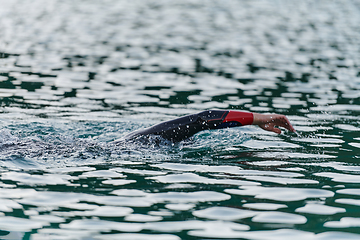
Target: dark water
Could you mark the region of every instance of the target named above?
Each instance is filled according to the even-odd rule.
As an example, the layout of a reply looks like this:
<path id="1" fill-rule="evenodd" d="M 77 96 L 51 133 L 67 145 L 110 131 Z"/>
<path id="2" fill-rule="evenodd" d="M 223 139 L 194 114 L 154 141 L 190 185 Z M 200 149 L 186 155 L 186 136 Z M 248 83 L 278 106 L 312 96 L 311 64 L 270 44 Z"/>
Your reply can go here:
<path id="1" fill-rule="evenodd" d="M 0 7 L 0 134 L 0 239 L 154 239 L 158 240 L 199 239 L 360 239 L 360 167 L 359 163 L 360 133 L 360 54 L 360 5 L 359 1 L 200 1 L 113 1 L 12 1 L 0 0 Z M 299 134 L 287 133 L 276 135 L 252 126 L 199 133 L 192 140 L 177 144 L 163 142 L 144 146 L 132 143 L 115 145 L 110 142 L 134 130 L 167 120 L 208 109 L 230 109 L 287 114 Z"/>

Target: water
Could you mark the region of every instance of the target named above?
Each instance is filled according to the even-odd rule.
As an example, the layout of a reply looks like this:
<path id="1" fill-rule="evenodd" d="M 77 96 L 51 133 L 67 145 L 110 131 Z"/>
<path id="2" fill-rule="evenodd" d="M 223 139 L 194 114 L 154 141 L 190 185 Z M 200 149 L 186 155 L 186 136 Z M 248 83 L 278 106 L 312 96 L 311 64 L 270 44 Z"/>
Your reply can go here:
<path id="1" fill-rule="evenodd" d="M 1 98 L 0 133 L 0 238 L 11 239 L 251 239 L 359 239 L 360 217 L 359 113 L 360 109 L 359 1 L 190 1 L 44 1 L 3 1 L 0 10 L 0 94 Z M 116 145 L 110 143 L 132 131 L 167 120 L 207 109 L 236 109 L 263 113 L 270 112 L 287 115 L 298 132 L 275 135 L 253 126 L 201 132 L 188 141 L 173 145 L 167 141 L 146 145 L 131 143 Z"/>

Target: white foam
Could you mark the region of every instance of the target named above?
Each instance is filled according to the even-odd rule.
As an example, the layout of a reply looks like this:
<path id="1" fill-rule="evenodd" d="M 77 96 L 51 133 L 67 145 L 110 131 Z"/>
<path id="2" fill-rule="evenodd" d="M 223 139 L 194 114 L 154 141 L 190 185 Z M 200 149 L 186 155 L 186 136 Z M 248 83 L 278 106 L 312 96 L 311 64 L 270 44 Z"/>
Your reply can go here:
<path id="1" fill-rule="evenodd" d="M 303 216 L 295 214 L 280 212 L 273 212 L 269 211 L 271 212 L 263 212 L 258 214 L 254 217 L 252 219 L 253 222 L 269 223 L 273 223 L 292 224 L 303 224 L 307 222 L 307 218 Z"/>
<path id="2" fill-rule="evenodd" d="M 331 191 L 320 189 L 304 188 L 274 187 L 250 186 L 244 186 L 239 189 L 229 189 L 223 190 L 230 194 L 240 195 L 247 196 L 254 196 L 255 198 L 272 200 L 285 202 L 288 201 L 296 201 L 303 200 L 309 198 L 316 198 L 331 197 L 335 194 Z"/>
<path id="3" fill-rule="evenodd" d="M 253 211 L 240 209 L 225 207 L 211 207 L 202 210 L 194 211 L 192 214 L 197 217 L 206 218 L 216 220 L 221 220 L 232 221 L 245 218 L 252 217 L 258 213 Z"/>
<path id="4" fill-rule="evenodd" d="M 346 209 L 337 207 L 323 205 L 321 204 L 308 203 L 303 207 L 297 208 L 294 212 L 307 213 L 321 215 L 333 215 L 337 213 L 342 213 L 346 212 Z"/>

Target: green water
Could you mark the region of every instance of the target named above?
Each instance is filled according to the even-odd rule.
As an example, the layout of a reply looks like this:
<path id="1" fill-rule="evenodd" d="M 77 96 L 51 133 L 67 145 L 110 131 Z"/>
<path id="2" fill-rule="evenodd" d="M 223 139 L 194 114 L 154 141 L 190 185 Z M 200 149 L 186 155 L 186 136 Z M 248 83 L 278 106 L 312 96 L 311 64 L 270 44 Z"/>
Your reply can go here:
<path id="1" fill-rule="evenodd" d="M 360 167 L 358 163 L 360 143 L 360 112 L 359 1 L 202 1 L 44 1 L 0 1 L 0 8 L 0 239 L 154 239 L 158 240 L 201 239 L 360 239 Z M 201 132 L 188 141 L 174 144 L 165 141 L 147 145 L 133 143 L 113 144 L 113 140 L 118 139 L 130 132 L 166 120 L 202 111 L 208 109 L 233 109 L 264 113 L 270 112 L 287 115 L 298 133 L 283 132 L 280 136 L 253 126 Z"/>

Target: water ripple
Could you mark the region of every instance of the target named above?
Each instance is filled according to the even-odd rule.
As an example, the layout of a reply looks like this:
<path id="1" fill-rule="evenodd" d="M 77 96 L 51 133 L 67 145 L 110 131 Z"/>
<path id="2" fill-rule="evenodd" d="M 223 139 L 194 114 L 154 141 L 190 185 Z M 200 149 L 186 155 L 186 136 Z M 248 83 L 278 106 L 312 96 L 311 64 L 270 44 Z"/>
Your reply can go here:
<path id="1" fill-rule="evenodd" d="M 91 1 L 0 0 L 0 121 L 0 222 L 3 238 L 10 239 L 193 239 L 213 238 L 252 239 L 359 239 L 357 209 L 359 205 L 359 119 L 360 101 L 359 44 L 359 3 L 355 1 L 234 1 L 177 0 L 169 1 L 142 0 L 97 2 Z M 214 108 L 286 114 L 297 130 L 297 134 L 287 132 L 277 135 L 253 126 L 201 132 L 187 141 L 176 144 L 153 137 L 149 144 L 125 141 L 113 142 L 132 131 L 174 118 Z"/>

